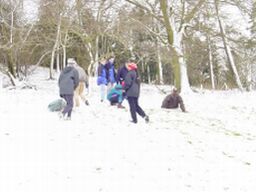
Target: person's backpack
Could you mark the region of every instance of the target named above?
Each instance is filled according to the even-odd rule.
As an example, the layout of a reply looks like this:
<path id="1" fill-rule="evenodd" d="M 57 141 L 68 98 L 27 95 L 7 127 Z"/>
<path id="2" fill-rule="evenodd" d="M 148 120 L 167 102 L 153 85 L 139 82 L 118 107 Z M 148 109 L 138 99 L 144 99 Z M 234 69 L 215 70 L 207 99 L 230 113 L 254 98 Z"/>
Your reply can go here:
<path id="1" fill-rule="evenodd" d="M 52 101 L 48 106 L 48 108 L 51 112 L 60 111 L 66 106 L 66 101 L 63 99 L 59 99 Z"/>

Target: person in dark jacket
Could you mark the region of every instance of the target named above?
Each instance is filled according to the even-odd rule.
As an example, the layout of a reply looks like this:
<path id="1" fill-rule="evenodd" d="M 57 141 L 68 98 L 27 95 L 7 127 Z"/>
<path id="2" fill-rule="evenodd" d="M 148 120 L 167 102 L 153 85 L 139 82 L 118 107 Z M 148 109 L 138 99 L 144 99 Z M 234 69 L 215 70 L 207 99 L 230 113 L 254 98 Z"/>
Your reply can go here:
<path id="1" fill-rule="evenodd" d="M 128 71 L 127 75 L 125 77 L 125 81 L 124 90 L 125 90 L 129 105 L 131 114 L 132 120 L 133 123 L 137 123 L 137 117 L 136 113 L 137 113 L 142 117 L 144 118 L 146 122 L 149 122 L 149 118 L 145 113 L 141 107 L 139 105 L 138 100 L 140 92 L 140 84 L 137 73 L 137 65 L 134 63 L 128 63 L 127 65 Z"/>
<path id="2" fill-rule="evenodd" d="M 59 90 L 60 97 L 64 98 L 67 104 L 63 111 L 60 114 L 60 118 L 63 118 L 67 120 L 71 120 L 71 115 L 73 107 L 73 103 L 74 91 L 78 85 L 79 83 L 79 76 L 78 72 L 74 67 L 74 66 L 76 63 L 74 59 L 73 58 L 69 58 L 67 63 L 67 67 L 64 68 L 60 75 L 58 80 Z"/>
<path id="3" fill-rule="evenodd" d="M 127 67 L 128 63 L 127 61 L 125 64 L 118 69 L 117 76 L 117 83 L 122 85 L 123 87 L 124 85 L 125 76 L 126 76 L 128 72 L 128 71 Z"/>
<path id="4" fill-rule="evenodd" d="M 116 86 L 110 90 L 107 96 L 107 98 L 110 102 L 111 105 L 113 105 L 117 104 L 117 107 L 120 108 L 124 108 L 124 106 L 122 106 L 123 96 L 123 90 L 121 85 L 120 84 L 116 84 L 118 85 L 114 85 Z"/>
<path id="5" fill-rule="evenodd" d="M 174 109 L 179 107 L 180 105 L 180 107 L 182 111 L 182 112 L 186 112 L 182 97 L 179 94 L 177 89 L 175 88 L 173 88 L 172 93 L 166 96 L 162 103 L 162 108 L 170 109 Z"/>
<path id="6" fill-rule="evenodd" d="M 118 69 L 117 76 L 117 83 L 121 85 L 122 85 L 123 88 L 125 84 L 125 76 L 126 76 L 128 72 L 128 67 L 127 69 L 128 62 L 124 62 L 126 63 Z M 125 92 L 123 92 L 123 93 L 123 97 L 125 100 L 126 96 Z"/>

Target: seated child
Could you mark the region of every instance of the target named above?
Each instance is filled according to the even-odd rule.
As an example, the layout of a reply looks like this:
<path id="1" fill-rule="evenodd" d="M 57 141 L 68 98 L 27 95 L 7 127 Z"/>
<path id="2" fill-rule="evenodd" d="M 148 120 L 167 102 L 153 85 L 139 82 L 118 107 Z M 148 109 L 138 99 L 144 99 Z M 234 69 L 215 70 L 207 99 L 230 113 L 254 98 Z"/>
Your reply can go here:
<path id="1" fill-rule="evenodd" d="M 123 94 L 122 85 L 118 84 L 116 85 L 115 86 L 115 87 L 111 89 L 107 95 L 107 99 L 109 100 L 111 105 L 113 105 L 117 104 L 117 107 L 120 108 L 124 108 L 124 106 L 122 106 L 123 96 Z"/>

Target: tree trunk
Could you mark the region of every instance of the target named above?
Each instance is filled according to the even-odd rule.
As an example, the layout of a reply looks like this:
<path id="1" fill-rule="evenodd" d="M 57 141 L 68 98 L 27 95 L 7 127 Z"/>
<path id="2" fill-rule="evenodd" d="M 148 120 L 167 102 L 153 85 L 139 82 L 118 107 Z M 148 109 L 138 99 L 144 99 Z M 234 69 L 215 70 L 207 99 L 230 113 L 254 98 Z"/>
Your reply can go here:
<path id="1" fill-rule="evenodd" d="M 141 63 L 141 73 L 140 78 L 142 82 L 145 82 L 145 74 L 144 76 L 145 72 L 145 66 L 144 59 L 142 56 Z"/>
<path id="2" fill-rule="evenodd" d="M 180 57 L 179 60 L 180 67 L 181 73 L 181 92 L 184 93 L 188 94 L 192 92 L 190 87 L 188 78 L 187 69 L 187 65 L 184 59 L 184 57 Z"/>
<path id="3" fill-rule="evenodd" d="M 172 48 L 174 55 L 173 62 L 174 80 L 174 84 L 177 89 L 182 91 L 183 92 L 189 93 L 192 91 L 191 90 L 188 79 L 187 68 L 184 58 L 183 50 L 182 46 L 183 34 L 183 29 L 184 27 L 182 26 L 180 31 L 177 31 L 175 27 L 175 23 L 173 19 L 170 21 L 169 16 L 168 10 L 169 10 L 166 0 L 160 0 L 160 5 L 163 16 L 165 27 L 167 33 L 168 41 L 169 44 Z"/>
<path id="4" fill-rule="evenodd" d="M 51 57 L 50 70 L 50 79 L 53 79 L 53 72 L 54 68 L 53 70 L 55 55 L 55 53 L 59 44 L 60 31 L 61 23 L 61 17 L 59 14 L 59 19 L 57 29 L 56 37 L 54 45 L 52 51 Z"/>
<path id="5" fill-rule="evenodd" d="M 162 61 L 160 47 L 160 42 L 158 37 L 157 39 L 157 43 L 156 41 L 157 46 L 157 50 L 158 62 L 159 76 L 159 84 L 162 84 L 160 85 L 164 84 L 163 75 L 163 70 Z"/>
<path id="6" fill-rule="evenodd" d="M 66 67 L 67 56 L 66 51 L 66 47 L 68 39 L 68 31 L 65 32 L 64 43 L 62 45 L 63 55 L 61 68 L 64 69 L 62 68 Z"/>
<path id="7" fill-rule="evenodd" d="M 220 0 L 215 0 L 215 8 L 218 21 L 220 30 L 221 36 L 223 43 L 224 47 L 227 57 L 228 62 L 231 67 L 233 72 L 235 76 L 235 80 L 237 85 L 240 90 L 243 90 L 243 87 L 241 83 L 240 78 L 238 74 L 238 72 L 234 61 L 233 56 L 231 52 L 231 50 L 227 42 L 227 41 L 224 28 L 223 29 L 222 23 L 219 16 L 218 1 Z"/>
<path id="8" fill-rule="evenodd" d="M 6 56 L 6 60 L 8 68 L 8 71 L 12 74 L 14 78 L 16 78 L 15 73 L 15 71 L 13 61 L 12 53 L 12 49 L 8 50 L 7 51 Z"/>
<path id="9" fill-rule="evenodd" d="M 209 37 L 207 37 L 208 45 L 209 62 L 210 69 L 210 73 L 211 81 L 212 89 L 215 90 L 215 80 L 213 68 L 212 52 L 211 45 L 211 41 Z"/>
<path id="10" fill-rule="evenodd" d="M 129 40 L 128 43 L 128 48 L 130 52 L 131 56 L 131 58 L 135 58 L 134 50 L 133 45 L 133 44 L 132 40 Z M 133 36 L 133 33 L 132 28 L 129 32 L 131 37 Z"/>
<path id="11" fill-rule="evenodd" d="M 14 60 L 13 56 L 14 52 L 13 41 L 13 37 L 14 21 L 14 12 L 16 8 L 12 8 L 13 10 L 11 12 L 11 18 L 10 35 L 10 40 L 9 38 L 10 44 L 10 48 L 11 49 L 7 50 L 7 62 L 8 70 L 14 78 L 16 77 L 15 73 L 14 64 Z M 13 6 L 13 1 L 11 1 L 11 5 Z"/>
<path id="12" fill-rule="evenodd" d="M 87 44 L 86 43 L 86 47 L 90 57 L 90 63 L 88 67 L 88 75 L 91 76 L 96 74 L 92 71 L 93 65 L 95 62 L 94 60 L 92 46 L 90 42 Z"/>
<path id="13" fill-rule="evenodd" d="M 192 91 L 190 87 L 188 77 L 187 70 L 187 66 L 186 62 L 184 58 L 184 51 L 182 43 L 183 43 L 183 32 L 182 30 L 179 32 L 173 31 L 175 32 L 174 35 L 175 40 L 174 41 L 174 51 L 175 55 L 174 60 L 174 66 L 175 64 L 174 72 L 176 77 L 175 78 L 175 87 L 182 92 L 188 94 L 190 94 Z"/>
<path id="14" fill-rule="evenodd" d="M 56 58 L 56 70 L 58 74 L 60 71 L 60 53 L 61 52 L 57 51 Z"/>
<path id="15" fill-rule="evenodd" d="M 63 59 L 62 64 L 62 69 L 66 67 L 66 62 L 67 58 L 66 53 L 66 46 L 65 45 L 61 47 L 64 47 L 62 48 L 63 50 L 63 58 L 62 61 Z"/>
<path id="16" fill-rule="evenodd" d="M 147 65 L 147 71 L 148 83 L 151 84 L 151 79 L 150 72 L 150 68 L 148 64 Z"/>
<path id="17" fill-rule="evenodd" d="M 247 82 L 247 88 L 246 86 L 247 90 L 247 91 L 251 91 L 252 89 L 252 81 L 253 83 L 252 74 L 252 64 L 247 64 L 247 74 L 246 78 Z"/>
<path id="18" fill-rule="evenodd" d="M 235 79 L 239 89 L 242 91 L 243 89 L 243 87 L 238 73 L 237 68 L 235 64 L 234 59 L 232 55 L 230 46 L 228 45 L 227 44 L 225 49 L 226 49 L 228 59 L 232 68 L 233 72 L 235 76 Z"/>
<path id="19" fill-rule="evenodd" d="M 95 73 L 97 77 L 97 73 L 99 61 L 99 36 L 96 37 L 95 46 L 95 57 L 94 61 L 95 59 L 94 68 L 94 75 Z"/>

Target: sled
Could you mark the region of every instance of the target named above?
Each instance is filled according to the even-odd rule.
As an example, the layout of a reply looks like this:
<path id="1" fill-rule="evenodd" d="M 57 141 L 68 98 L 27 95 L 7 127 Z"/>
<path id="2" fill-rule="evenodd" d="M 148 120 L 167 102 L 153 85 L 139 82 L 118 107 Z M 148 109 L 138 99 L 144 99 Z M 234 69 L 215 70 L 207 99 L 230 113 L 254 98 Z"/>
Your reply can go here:
<path id="1" fill-rule="evenodd" d="M 48 105 L 48 107 L 49 111 L 53 112 L 60 111 L 66 106 L 66 103 L 64 99 L 58 99 L 53 101 Z"/>

